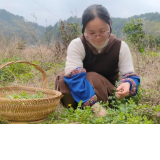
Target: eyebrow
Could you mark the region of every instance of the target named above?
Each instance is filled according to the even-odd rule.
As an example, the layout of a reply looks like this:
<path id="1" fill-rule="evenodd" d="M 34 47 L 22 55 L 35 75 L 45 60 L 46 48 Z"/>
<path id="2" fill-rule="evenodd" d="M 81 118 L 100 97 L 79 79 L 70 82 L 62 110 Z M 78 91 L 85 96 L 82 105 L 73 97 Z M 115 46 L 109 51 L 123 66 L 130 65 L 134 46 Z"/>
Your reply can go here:
<path id="1" fill-rule="evenodd" d="M 105 29 L 105 27 L 101 28 L 99 30 Z M 95 30 L 88 30 L 93 32 Z"/>

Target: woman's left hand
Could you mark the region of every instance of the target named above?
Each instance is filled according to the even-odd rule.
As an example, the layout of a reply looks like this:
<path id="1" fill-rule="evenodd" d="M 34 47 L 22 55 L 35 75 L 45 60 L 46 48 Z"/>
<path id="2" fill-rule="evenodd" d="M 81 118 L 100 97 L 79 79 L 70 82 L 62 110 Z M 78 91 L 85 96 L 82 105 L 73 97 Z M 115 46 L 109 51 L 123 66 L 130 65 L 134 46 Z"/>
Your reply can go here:
<path id="1" fill-rule="evenodd" d="M 121 99 L 127 96 L 129 96 L 130 83 L 128 82 L 124 82 L 126 83 L 123 83 L 119 86 L 118 87 L 116 90 L 116 95 L 118 99 Z"/>

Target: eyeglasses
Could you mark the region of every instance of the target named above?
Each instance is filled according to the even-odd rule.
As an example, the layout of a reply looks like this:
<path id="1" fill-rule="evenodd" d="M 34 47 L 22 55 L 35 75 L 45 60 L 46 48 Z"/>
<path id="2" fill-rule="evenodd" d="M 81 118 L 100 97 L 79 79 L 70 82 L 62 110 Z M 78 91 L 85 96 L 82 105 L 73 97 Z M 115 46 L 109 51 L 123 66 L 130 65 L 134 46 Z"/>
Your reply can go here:
<path id="1" fill-rule="evenodd" d="M 90 33 L 86 33 L 86 31 L 84 34 L 87 39 L 93 39 L 97 37 L 97 36 L 102 37 L 106 37 L 110 35 L 110 31 L 106 30 L 107 31 L 104 31 L 100 33 L 97 34 L 93 33 L 95 34 Z"/>

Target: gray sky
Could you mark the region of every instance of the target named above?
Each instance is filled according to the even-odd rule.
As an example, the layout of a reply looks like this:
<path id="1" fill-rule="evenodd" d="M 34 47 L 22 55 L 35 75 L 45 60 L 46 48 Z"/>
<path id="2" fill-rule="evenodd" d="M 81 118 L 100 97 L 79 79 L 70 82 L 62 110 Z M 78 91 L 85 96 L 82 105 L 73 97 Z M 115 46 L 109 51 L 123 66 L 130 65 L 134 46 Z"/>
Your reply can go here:
<path id="1" fill-rule="evenodd" d="M 83 12 L 89 5 L 94 4 L 101 4 L 107 8 L 112 18 L 113 17 L 117 17 L 126 18 L 135 15 L 152 12 L 160 12 L 160 0 L 0 0 L 0 9 L 4 9 L 16 15 L 18 15 L 22 16 L 27 20 L 32 22 L 36 22 L 39 24 L 44 26 L 53 25 L 60 19 L 64 20 L 68 18 L 73 15 L 78 15 L 76 16 L 81 17 Z M 33 15 L 34 14 L 37 18 L 37 22 L 35 19 Z"/>

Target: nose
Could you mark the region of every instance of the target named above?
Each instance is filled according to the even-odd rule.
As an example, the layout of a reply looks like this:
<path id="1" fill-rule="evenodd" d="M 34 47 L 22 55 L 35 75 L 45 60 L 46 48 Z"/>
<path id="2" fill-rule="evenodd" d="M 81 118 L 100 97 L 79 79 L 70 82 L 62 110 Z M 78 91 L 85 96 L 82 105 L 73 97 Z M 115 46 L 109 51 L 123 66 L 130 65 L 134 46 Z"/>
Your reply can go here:
<path id="1" fill-rule="evenodd" d="M 97 33 L 96 38 L 101 38 L 100 34 L 98 34 Z"/>

